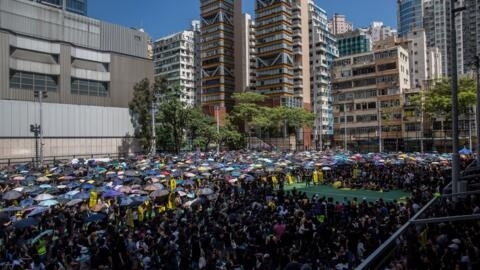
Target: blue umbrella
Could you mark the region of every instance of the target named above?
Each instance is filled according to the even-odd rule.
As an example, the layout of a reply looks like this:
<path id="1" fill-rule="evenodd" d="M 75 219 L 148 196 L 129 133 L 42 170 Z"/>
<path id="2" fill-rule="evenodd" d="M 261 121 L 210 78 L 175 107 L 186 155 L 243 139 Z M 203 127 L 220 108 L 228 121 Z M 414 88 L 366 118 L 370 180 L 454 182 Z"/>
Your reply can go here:
<path id="1" fill-rule="evenodd" d="M 80 186 L 80 183 L 76 182 L 71 182 L 67 184 L 66 183 L 67 188 L 74 189 L 72 188 L 76 188 Z"/>
<path id="2" fill-rule="evenodd" d="M 16 229 L 21 229 L 26 228 L 32 226 L 34 226 L 38 224 L 38 220 L 32 217 L 28 217 L 26 218 L 21 220 L 14 223 L 13 222 L 13 227 L 18 228 Z"/>
<path id="3" fill-rule="evenodd" d="M 26 207 L 30 206 L 34 204 L 34 200 L 32 198 L 28 198 L 26 199 L 21 201 L 20 204 L 21 207 Z"/>
<path id="4" fill-rule="evenodd" d="M 473 152 L 465 147 L 458 151 L 459 154 L 465 155 L 469 155 Z"/>
<path id="5" fill-rule="evenodd" d="M 85 218 L 84 222 L 87 223 L 91 222 L 95 222 L 103 220 L 106 216 L 105 214 L 98 213 L 90 215 L 86 218 Z"/>
<path id="6" fill-rule="evenodd" d="M 115 190 L 109 190 L 102 194 L 104 195 L 101 195 L 105 198 L 114 197 L 116 197 L 124 195 L 123 193 Z"/>
<path id="7" fill-rule="evenodd" d="M 78 193 L 72 196 L 72 199 L 80 199 L 85 200 L 90 198 L 90 194 L 86 192 L 81 192 L 79 193 Z"/>
<path id="8" fill-rule="evenodd" d="M 46 207 L 37 207 L 28 214 L 27 217 L 31 217 L 42 213 L 48 210 L 50 208 Z"/>
<path id="9" fill-rule="evenodd" d="M 84 183 L 83 185 L 82 183 L 82 188 L 87 189 L 87 190 L 90 189 L 94 188 L 94 185 L 88 183 Z"/>

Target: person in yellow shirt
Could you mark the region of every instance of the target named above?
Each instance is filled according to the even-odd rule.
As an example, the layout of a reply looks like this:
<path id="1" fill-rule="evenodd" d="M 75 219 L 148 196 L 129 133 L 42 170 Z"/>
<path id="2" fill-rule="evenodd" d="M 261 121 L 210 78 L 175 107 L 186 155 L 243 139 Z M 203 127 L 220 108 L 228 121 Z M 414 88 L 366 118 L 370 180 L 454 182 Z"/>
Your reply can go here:
<path id="1" fill-rule="evenodd" d="M 176 189 L 176 180 L 173 178 L 171 178 L 169 184 L 170 184 L 170 188 L 172 191 Z"/>
<path id="2" fill-rule="evenodd" d="M 318 185 L 319 181 L 319 173 L 317 169 L 316 168 L 313 172 L 312 177 L 313 183 L 314 185 Z"/>
<path id="3" fill-rule="evenodd" d="M 287 184 L 290 185 L 292 185 L 294 182 L 293 176 L 292 176 L 291 172 L 288 172 L 286 176 L 287 180 Z"/>

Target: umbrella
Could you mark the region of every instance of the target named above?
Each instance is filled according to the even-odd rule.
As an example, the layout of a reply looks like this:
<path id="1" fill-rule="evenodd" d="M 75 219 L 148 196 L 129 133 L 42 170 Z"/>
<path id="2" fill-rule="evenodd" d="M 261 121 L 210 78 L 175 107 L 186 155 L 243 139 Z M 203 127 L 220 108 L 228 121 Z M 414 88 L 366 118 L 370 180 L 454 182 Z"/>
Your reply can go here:
<path id="1" fill-rule="evenodd" d="M 465 147 L 457 152 L 460 154 L 465 155 L 469 155 L 473 152 Z"/>
<path id="2" fill-rule="evenodd" d="M 47 189 L 52 188 L 52 186 L 48 184 L 41 184 L 39 187 L 43 189 Z"/>
<path id="3" fill-rule="evenodd" d="M 68 206 L 73 206 L 78 204 L 84 201 L 83 199 L 75 199 L 71 200 L 64 205 Z"/>
<path id="4" fill-rule="evenodd" d="M 102 194 L 104 195 L 101 195 L 105 198 L 116 197 L 124 195 L 122 194 L 124 193 L 114 190 L 109 190 Z"/>
<path id="5" fill-rule="evenodd" d="M 39 177 L 35 180 L 38 182 L 47 182 L 51 180 L 46 176 L 42 176 L 40 177 Z"/>
<path id="6" fill-rule="evenodd" d="M 103 220 L 106 216 L 105 214 L 97 213 L 95 214 L 93 214 L 87 217 L 84 221 L 86 223 L 93 222 L 97 222 Z"/>
<path id="7" fill-rule="evenodd" d="M 48 210 L 49 209 L 48 207 L 44 207 L 40 206 L 41 207 L 37 207 L 30 212 L 27 216 L 27 217 L 31 217 L 42 213 Z"/>
<path id="8" fill-rule="evenodd" d="M 35 201 L 39 201 L 50 200 L 54 198 L 55 197 L 50 194 L 46 193 L 44 193 L 37 195 L 34 199 Z"/>
<path id="9" fill-rule="evenodd" d="M 5 200 L 15 200 L 21 197 L 22 195 L 23 194 L 19 192 L 14 190 L 10 190 L 12 191 L 7 191 L 7 192 L 3 194 L 2 199 Z"/>
<path id="10" fill-rule="evenodd" d="M 322 170 L 328 171 L 326 170 L 331 170 L 331 168 L 329 167 L 322 167 Z"/>
<path id="11" fill-rule="evenodd" d="M 59 204 L 59 201 L 51 199 L 47 200 L 45 200 L 40 202 L 39 205 L 42 206 L 51 206 Z"/>
<path id="12" fill-rule="evenodd" d="M 204 188 L 200 189 L 198 193 L 201 195 L 209 195 L 214 193 L 214 191 L 210 188 Z"/>
<path id="13" fill-rule="evenodd" d="M 153 191 L 150 195 L 150 196 L 155 198 L 167 196 L 169 193 L 169 191 L 167 190 L 155 190 L 157 191 Z"/>
<path id="14" fill-rule="evenodd" d="M 195 177 L 196 175 L 190 172 L 187 172 L 183 174 L 185 175 L 183 176 L 188 177 Z"/>
<path id="15" fill-rule="evenodd" d="M 39 234 L 35 237 L 30 240 L 30 243 L 33 244 L 37 242 L 38 240 L 47 235 L 49 235 L 53 234 L 54 231 L 50 229 L 48 230 L 46 230 Z"/>
<path id="16" fill-rule="evenodd" d="M 148 185 L 144 187 L 144 190 L 147 191 L 155 191 L 163 188 L 161 188 L 161 187 L 157 185 L 151 184 L 152 185 Z"/>
<path id="17" fill-rule="evenodd" d="M 85 200 L 90 198 L 90 194 L 86 192 L 79 192 L 75 194 L 70 198 L 75 199 Z"/>
<path id="18" fill-rule="evenodd" d="M 127 176 L 133 176 L 131 177 L 135 176 L 139 176 L 139 173 L 136 171 L 132 170 L 128 170 L 124 172 L 124 175 Z"/>
<path id="19" fill-rule="evenodd" d="M 15 206 L 11 206 L 3 209 L 0 209 L 0 212 L 14 212 L 23 210 L 23 208 L 21 207 Z"/>
<path id="20" fill-rule="evenodd" d="M 13 227 L 18 228 L 16 229 L 21 229 L 26 228 L 32 226 L 34 226 L 38 224 L 38 220 L 32 217 L 28 217 L 26 218 L 21 220 L 14 223 L 13 222 Z"/>
<path id="21" fill-rule="evenodd" d="M 134 200 L 130 197 L 122 197 L 120 200 L 120 206 L 128 206 L 134 203 Z"/>
<path id="22" fill-rule="evenodd" d="M 118 188 L 117 191 L 119 192 L 126 193 L 130 193 L 132 190 L 133 189 L 129 186 L 122 186 Z"/>

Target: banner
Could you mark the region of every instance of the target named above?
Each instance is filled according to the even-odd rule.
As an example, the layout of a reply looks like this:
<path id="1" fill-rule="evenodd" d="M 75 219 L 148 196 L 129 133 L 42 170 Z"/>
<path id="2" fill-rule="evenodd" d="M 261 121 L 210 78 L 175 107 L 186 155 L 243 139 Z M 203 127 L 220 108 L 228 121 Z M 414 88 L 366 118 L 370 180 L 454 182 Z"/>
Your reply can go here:
<path id="1" fill-rule="evenodd" d="M 97 204 L 97 199 L 98 195 L 97 192 L 93 191 L 92 191 L 90 193 L 89 203 L 89 207 L 92 208 Z"/>

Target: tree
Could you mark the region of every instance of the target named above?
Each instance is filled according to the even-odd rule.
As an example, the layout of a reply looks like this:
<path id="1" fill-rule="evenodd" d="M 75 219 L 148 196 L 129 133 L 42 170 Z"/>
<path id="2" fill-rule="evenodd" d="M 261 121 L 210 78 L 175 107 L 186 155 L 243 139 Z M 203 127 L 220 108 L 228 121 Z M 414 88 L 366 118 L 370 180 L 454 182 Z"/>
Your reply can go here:
<path id="1" fill-rule="evenodd" d="M 433 117 L 440 117 L 450 118 L 451 116 L 452 105 L 451 100 L 451 83 L 450 79 L 444 78 L 437 82 L 436 82 L 431 91 L 426 92 L 424 96 L 424 100 L 423 104 L 424 112 Z M 464 113 L 476 103 L 476 86 L 474 78 L 464 77 L 460 77 L 458 83 L 458 90 L 459 112 Z M 421 105 L 421 96 L 419 94 L 414 100 L 415 104 Z"/>
<path id="2" fill-rule="evenodd" d="M 184 132 L 186 129 L 189 122 L 189 108 L 187 108 L 186 104 L 180 100 L 181 90 L 178 86 L 170 87 L 163 83 L 159 89 L 159 96 L 161 100 L 157 116 L 159 127 L 159 131 L 164 134 L 159 136 L 160 142 L 159 140 L 160 145 L 167 146 L 171 146 L 169 150 L 178 153 L 182 147 L 184 139 Z"/>
<path id="3" fill-rule="evenodd" d="M 152 141 L 151 114 L 152 95 L 153 89 L 148 78 L 145 78 L 135 84 L 133 90 L 134 90 L 132 100 L 128 103 L 129 108 L 129 112 L 134 130 L 134 134 L 143 150 L 146 152 L 150 151 Z"/>
<path id="4" fill-rule="evenodd" d="M 244 93 L 235 93 L 233 97 L 235 101 L 235 105 L 232 111 L 229 116 L 230 122 L 235 124 L 239 126 L 241 130 L 245 130 L 249 128 L 255 127 L 262 126 L 264 121 L 260 118 L 266 114 L 263 114 L 265 107 L 260 104 L 264 102 L 264 96 L 258 93 L 250 92 L 246 92 Z"/>

